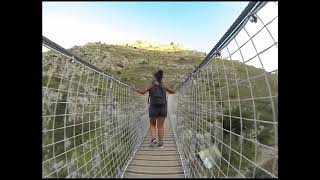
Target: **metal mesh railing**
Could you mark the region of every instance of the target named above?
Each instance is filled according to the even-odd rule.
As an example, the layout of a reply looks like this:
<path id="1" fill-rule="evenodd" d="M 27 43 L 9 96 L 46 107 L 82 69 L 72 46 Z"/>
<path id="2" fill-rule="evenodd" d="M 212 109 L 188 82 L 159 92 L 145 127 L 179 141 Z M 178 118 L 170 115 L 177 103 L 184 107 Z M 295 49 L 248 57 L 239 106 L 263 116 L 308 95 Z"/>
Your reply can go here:
<path id="1" fill-rule="evenodd" d="M 278 36 L 277 32 L 278 18 L 278 2 L 250 2 L 247 7 L 228 31 L 188 79 L 181 84 L 176 97 L 177 109 L 176 118 L 170 118 L 176 139 L 177 145 L 182 158 L 184 169 L 187 177 L 247 177 L 251 178 L 268 177 L 278 177 L 278 69 L 277 65 L 278 57 Z"/>
<path id="2" fill-rule="evenodd" d="M 66 177 L 98 177 L 122 177 L 124 171 L 130 160 L 142 141 L 147 131 L 148 125 L 146 110 L 146 96 L 140 96 L 132 90 L 132 87 L 119 81 L 115 78 L 104 73 L 97 68 L 92 66 L 56 44 L 43 37 L 43 45 L 53 50 L 43 53 L 42 62 L 43 66 L 42 79 L 42 89 L 43 93 L 42 114 L 43 122 L 42 139 L 43 143 L 42 150 L 42 165 L 43 177 L 63 178 Z"/>

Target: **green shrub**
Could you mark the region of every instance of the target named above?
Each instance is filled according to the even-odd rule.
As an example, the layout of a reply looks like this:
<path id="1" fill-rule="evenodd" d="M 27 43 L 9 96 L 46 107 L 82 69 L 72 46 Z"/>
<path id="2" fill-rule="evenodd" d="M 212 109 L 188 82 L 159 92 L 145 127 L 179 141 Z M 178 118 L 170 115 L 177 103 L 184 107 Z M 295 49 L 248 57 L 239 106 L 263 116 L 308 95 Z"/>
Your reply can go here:
<path id="1" fill-rule="evenodd" d="M 264 128 L 261 133 L 257 136 L 258 141 L 263 144 L 270 146 L 274 144 L 274 134 L 272 130 L 265 128 Z"/>

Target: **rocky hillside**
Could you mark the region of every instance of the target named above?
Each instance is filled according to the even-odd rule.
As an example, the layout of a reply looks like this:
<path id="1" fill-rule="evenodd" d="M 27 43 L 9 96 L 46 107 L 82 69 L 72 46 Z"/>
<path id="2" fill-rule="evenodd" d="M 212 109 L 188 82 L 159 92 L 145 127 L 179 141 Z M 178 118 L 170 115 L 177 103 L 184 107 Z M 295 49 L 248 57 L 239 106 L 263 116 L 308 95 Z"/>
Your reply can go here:
<path id="1" fill-rule="evenodd" d="M 163 69 L 165 77 L 164 81 L 170 83 L 174 84 L 183 79 L 188 74 L 202 61 L 206 54 L 204 53 L 185 49 L 180 45 L 172 42 L 168 45 L 160 45 L 141 41 L 137 41 L 133 44 L 113 45 L 104 44 L 99 42 L 95 43 L 89 43 L 83 46 L 75 46 L 69 50 L 102 70 L 119 78 L 128 83 L 139 87 L 151 81 L 152 75 L 155 72 L 159 69 Z"/>

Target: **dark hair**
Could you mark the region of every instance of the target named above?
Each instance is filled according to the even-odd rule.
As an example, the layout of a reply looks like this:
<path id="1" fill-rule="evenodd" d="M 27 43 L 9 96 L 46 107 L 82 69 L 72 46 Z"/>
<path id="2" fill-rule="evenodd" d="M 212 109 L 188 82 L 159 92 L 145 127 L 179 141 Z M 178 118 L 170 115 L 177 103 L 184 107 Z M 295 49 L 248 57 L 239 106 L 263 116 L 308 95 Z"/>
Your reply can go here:
<path id="1" fill-rule="evenodd" d="M 163 73 L 163 71 L 162 70 L 158 70 L 154 75 L 154 76 L 159 83 L 162 83 Z"/>

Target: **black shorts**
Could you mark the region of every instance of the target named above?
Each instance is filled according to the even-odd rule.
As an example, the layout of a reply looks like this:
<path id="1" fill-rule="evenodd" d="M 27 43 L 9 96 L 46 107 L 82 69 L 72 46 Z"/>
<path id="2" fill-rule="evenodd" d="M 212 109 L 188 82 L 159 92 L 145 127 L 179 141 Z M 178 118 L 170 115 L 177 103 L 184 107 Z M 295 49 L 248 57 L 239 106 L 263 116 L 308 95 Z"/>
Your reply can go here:
<path id="1" fill-rule="evenodd" d="M 159 117 L 157 116 L 166 117 L 167 115 L 167 106 L 159 107 L 149 106 L 149 117 Z"/>

